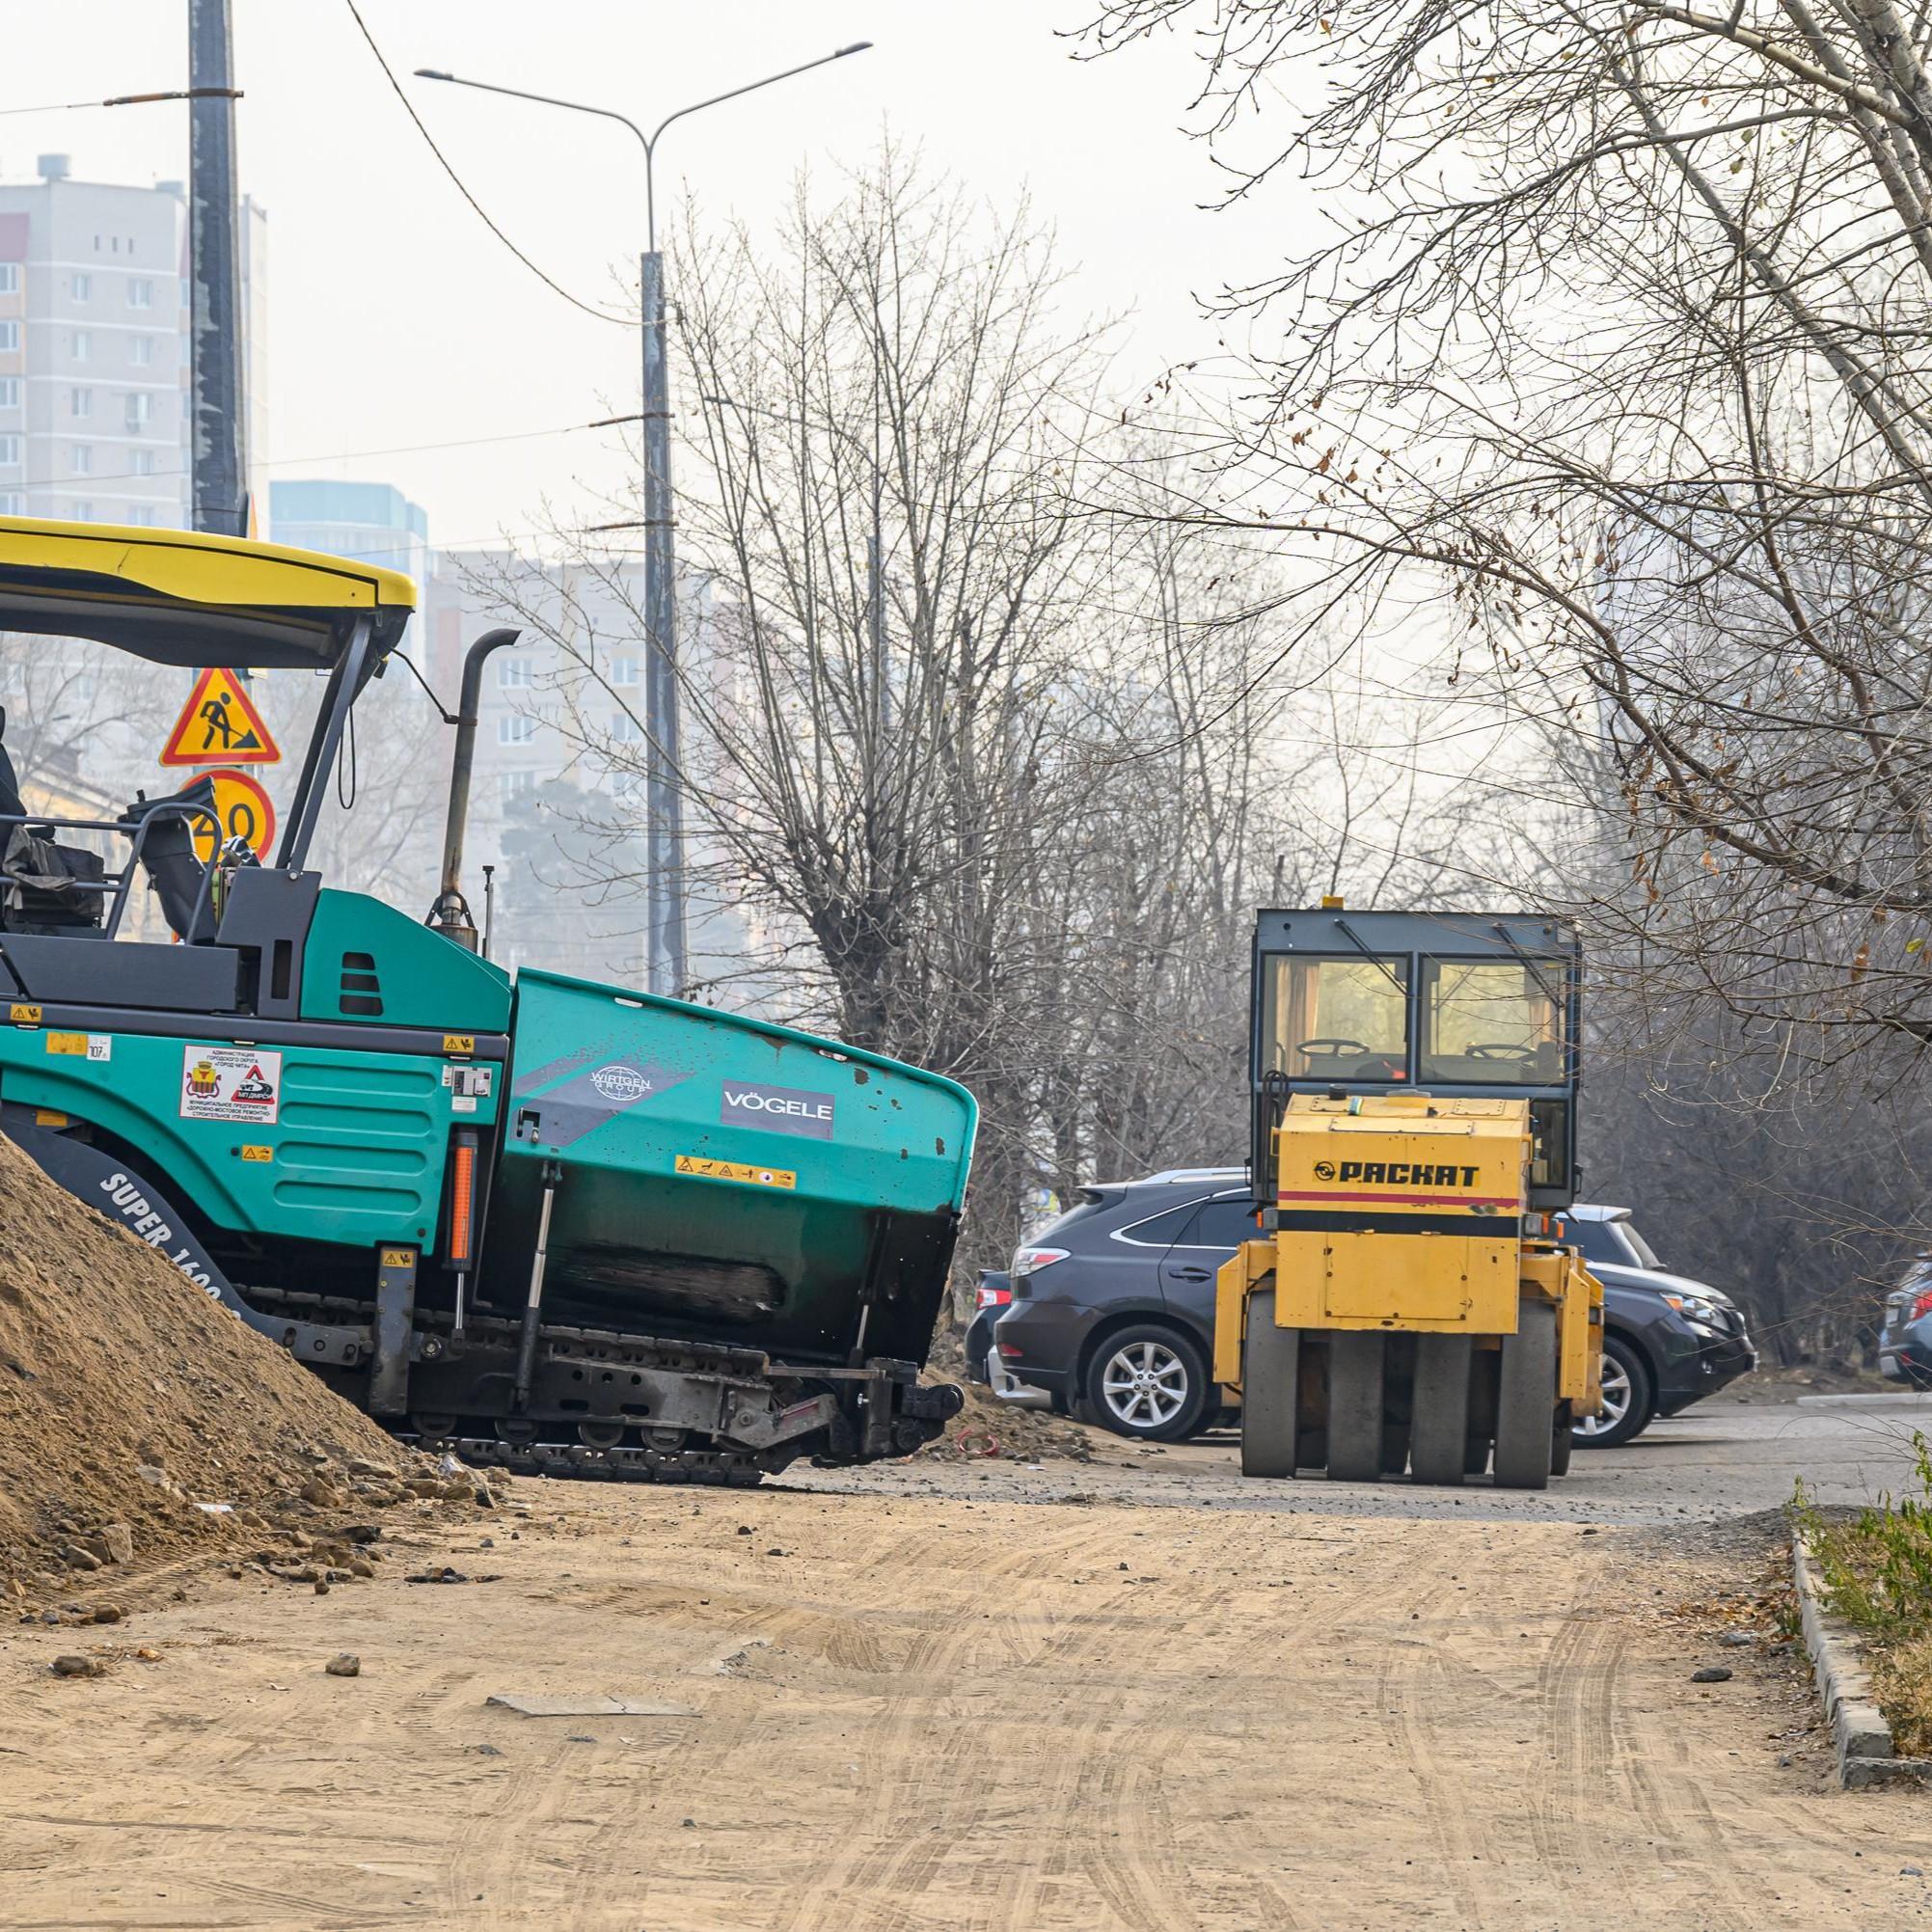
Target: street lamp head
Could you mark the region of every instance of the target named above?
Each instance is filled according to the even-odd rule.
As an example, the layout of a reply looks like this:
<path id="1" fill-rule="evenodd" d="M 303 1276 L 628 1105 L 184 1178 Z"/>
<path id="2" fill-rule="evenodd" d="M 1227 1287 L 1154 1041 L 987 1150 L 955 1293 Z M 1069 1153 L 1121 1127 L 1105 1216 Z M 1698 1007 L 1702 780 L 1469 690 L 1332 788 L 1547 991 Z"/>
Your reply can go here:
<path id="1" fill-rule="evenodd" d="M 449 72 L 419 67 L 414 72 L 416 76 L 439 81 L 451 82 L 457 78 Z"/>
<path id="2" fill-rule="evenodd" d="M 840 58 L 870 49 L 875 43 L 868 41 L 860 41 L 840 48 L 835 51 L 833 58 Z"/>

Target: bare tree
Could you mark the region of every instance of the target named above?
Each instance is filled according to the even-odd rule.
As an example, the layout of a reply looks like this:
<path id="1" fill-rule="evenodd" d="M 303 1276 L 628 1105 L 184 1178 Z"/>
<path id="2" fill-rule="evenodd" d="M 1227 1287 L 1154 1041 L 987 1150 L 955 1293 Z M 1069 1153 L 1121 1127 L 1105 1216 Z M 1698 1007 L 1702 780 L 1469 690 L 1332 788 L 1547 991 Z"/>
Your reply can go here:
<path id="1" fill-rule="evenodd" d="M 1485 645 L 1492 686 L 1605 747 L 1639 880 L 1617 914 L 1656 973 L 1708 989 L 1741 1014 L 1844 1036 L 1838 1051 L 1932 1037 L 1932 990 L 1920 949 L 1932 905 L 1924 629 L 1932 476 L 1928 78 L 1921 23 L 1866 1 L 1755 0 L 1715 13 L 1669 0 L 1382 0 L 1342 14 L 1307 0 L 1112 0 L 1091 31 L 1092 49 L 1195 26 L 1207 75 L 1197 108 L 1238 198 L 1295 170 L 1334 197 L 1338 238 L 1223 303 L 1281 317 L 1260 409 L 1240 422 L 1229 480 L 1246 494 L 1229 510 L 1203 496 L 1179 515 L 1285 528 L 1329 586 L 1386 585 L 1421 564 L 1451 576 L 1456 635 Z M 1290 131 L 1268 131 L 1280 98 L 1312 100 Z"/>

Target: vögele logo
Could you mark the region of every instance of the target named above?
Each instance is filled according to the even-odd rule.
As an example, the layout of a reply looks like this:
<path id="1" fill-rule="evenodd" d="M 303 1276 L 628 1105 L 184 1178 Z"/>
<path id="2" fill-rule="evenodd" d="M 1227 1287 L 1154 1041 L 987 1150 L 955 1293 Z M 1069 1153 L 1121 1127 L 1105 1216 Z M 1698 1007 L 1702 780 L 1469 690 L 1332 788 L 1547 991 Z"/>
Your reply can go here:
<path id="1" fill-rule="evenodd" d="M 1324 1181 L 1333 1181 L 1336 1177 L 1336 1170 L 1334 1164 L 1328 1161 L 1317 1161 L 1313 1170 L 1316 1178 Z"/>

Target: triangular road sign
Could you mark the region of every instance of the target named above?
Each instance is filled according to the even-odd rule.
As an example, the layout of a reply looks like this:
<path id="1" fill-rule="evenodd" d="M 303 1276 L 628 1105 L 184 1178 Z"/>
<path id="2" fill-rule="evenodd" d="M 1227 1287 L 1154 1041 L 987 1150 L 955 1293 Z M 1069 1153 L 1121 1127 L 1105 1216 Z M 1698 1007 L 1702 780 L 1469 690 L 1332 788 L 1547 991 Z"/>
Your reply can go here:
<path id="1" fill-rule="evenodd" d="M 168 739 L 159 760 L 163 766 L 226 765 L 279 762 L 282 754 L 268 727 L 233 671 L 222 668 L 203 670 Z"/>

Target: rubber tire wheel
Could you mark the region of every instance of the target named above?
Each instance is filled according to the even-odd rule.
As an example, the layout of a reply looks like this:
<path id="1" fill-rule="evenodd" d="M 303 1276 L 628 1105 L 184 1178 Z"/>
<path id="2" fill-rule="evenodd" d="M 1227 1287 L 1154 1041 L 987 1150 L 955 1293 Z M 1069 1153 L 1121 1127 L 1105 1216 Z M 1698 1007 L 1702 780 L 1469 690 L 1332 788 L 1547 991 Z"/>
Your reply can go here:
<path id="1" fill-rule="evenodd" d="M 1558 1356 L 1557 1308 L 1550 1302 L 1526 1297 L 1519 1302 L 1517 1332 L 1502 1341 L 1493 1481 L 1496 1487 L 1540 1491 L 1547 1487 L 1553 1462 L 1555 1392 Z"/>
<path id="2" fill-rule="evenodd" d="M 1617 1448 L 1638 1437 L 1655 1417 L 1655 1397 L 1650 1370 L 1639 1351 L 1619 1335 L 1606 1334 L 1603 1345 L 1605 1357 L 1614 1357 L 1629 1380 L 1632 1398 L 1624 1418 L 1613 1428 L 1592 1434 L 1572 1436 L 1575 1446 L 1590 1450 Z"/>
<path id="3" fill-rule="evenodd" d="M 1383 1472 L 1385 1430 L 1385 1377 L 1386 1339 L 1380 1332 L 1337 1330 L 1329 1336 L 1328 1476 L 1334 1481 L 1376 1482 Z"/>
<path id="4" fill-rule="evenodd" d="M 1179 1442 L 1196 1431 L 1209 1401 L 1210 1387 L 1206 1364 L 1197 1346 L 1179 1330 L 1157 1322 L 1135 1324 L 1106 1336 L 1094 1351 L 1083 1378 L 1085 1400 L 1095 1423 L 1128 1439 L 1154 1442 Z M 1154 1343 L 1170 1350 L 1185 1369 L 1187 1393 L 1180 1409 L 1165 1424 L 1139 1428 L 1119 1418 L 1107 1404 L 1102 1386 L 1105 1366 L 1120 1350 L 1140 1343 Z"/>
<path id="5" fill-rule="evenodd" d="M 1299 1411 L 1300 1330 L 1274 1325 L 1275 1293 L 1271 1289 L 1250 1295 L 1247 1305 L 1247 1330 L 1243 1341 L 1240 1425 L 1240 1466 L 1243 1477 L 1281 1479 L 1295 1476 Z"/>
<path id="6" fill-rule="evenodd" d="M 1409 1459 L 1411 1475 L 1416 1483 L 1447 1486 L 1461 1485 L 1466 1472 L 1472 1345 L 1467 1336 L 1424 1334 L 1417 1338 Z"/>
<path id="7" fill-rule="evenodd" d="M 1551 1473 L 1553 1477 L 1565 1476 L 1569 1471 L 1575 1439 L 1572 1432 L 1572 1403 L 1565 1399 L 1557 1404 L 1553 1435 Z"/>

